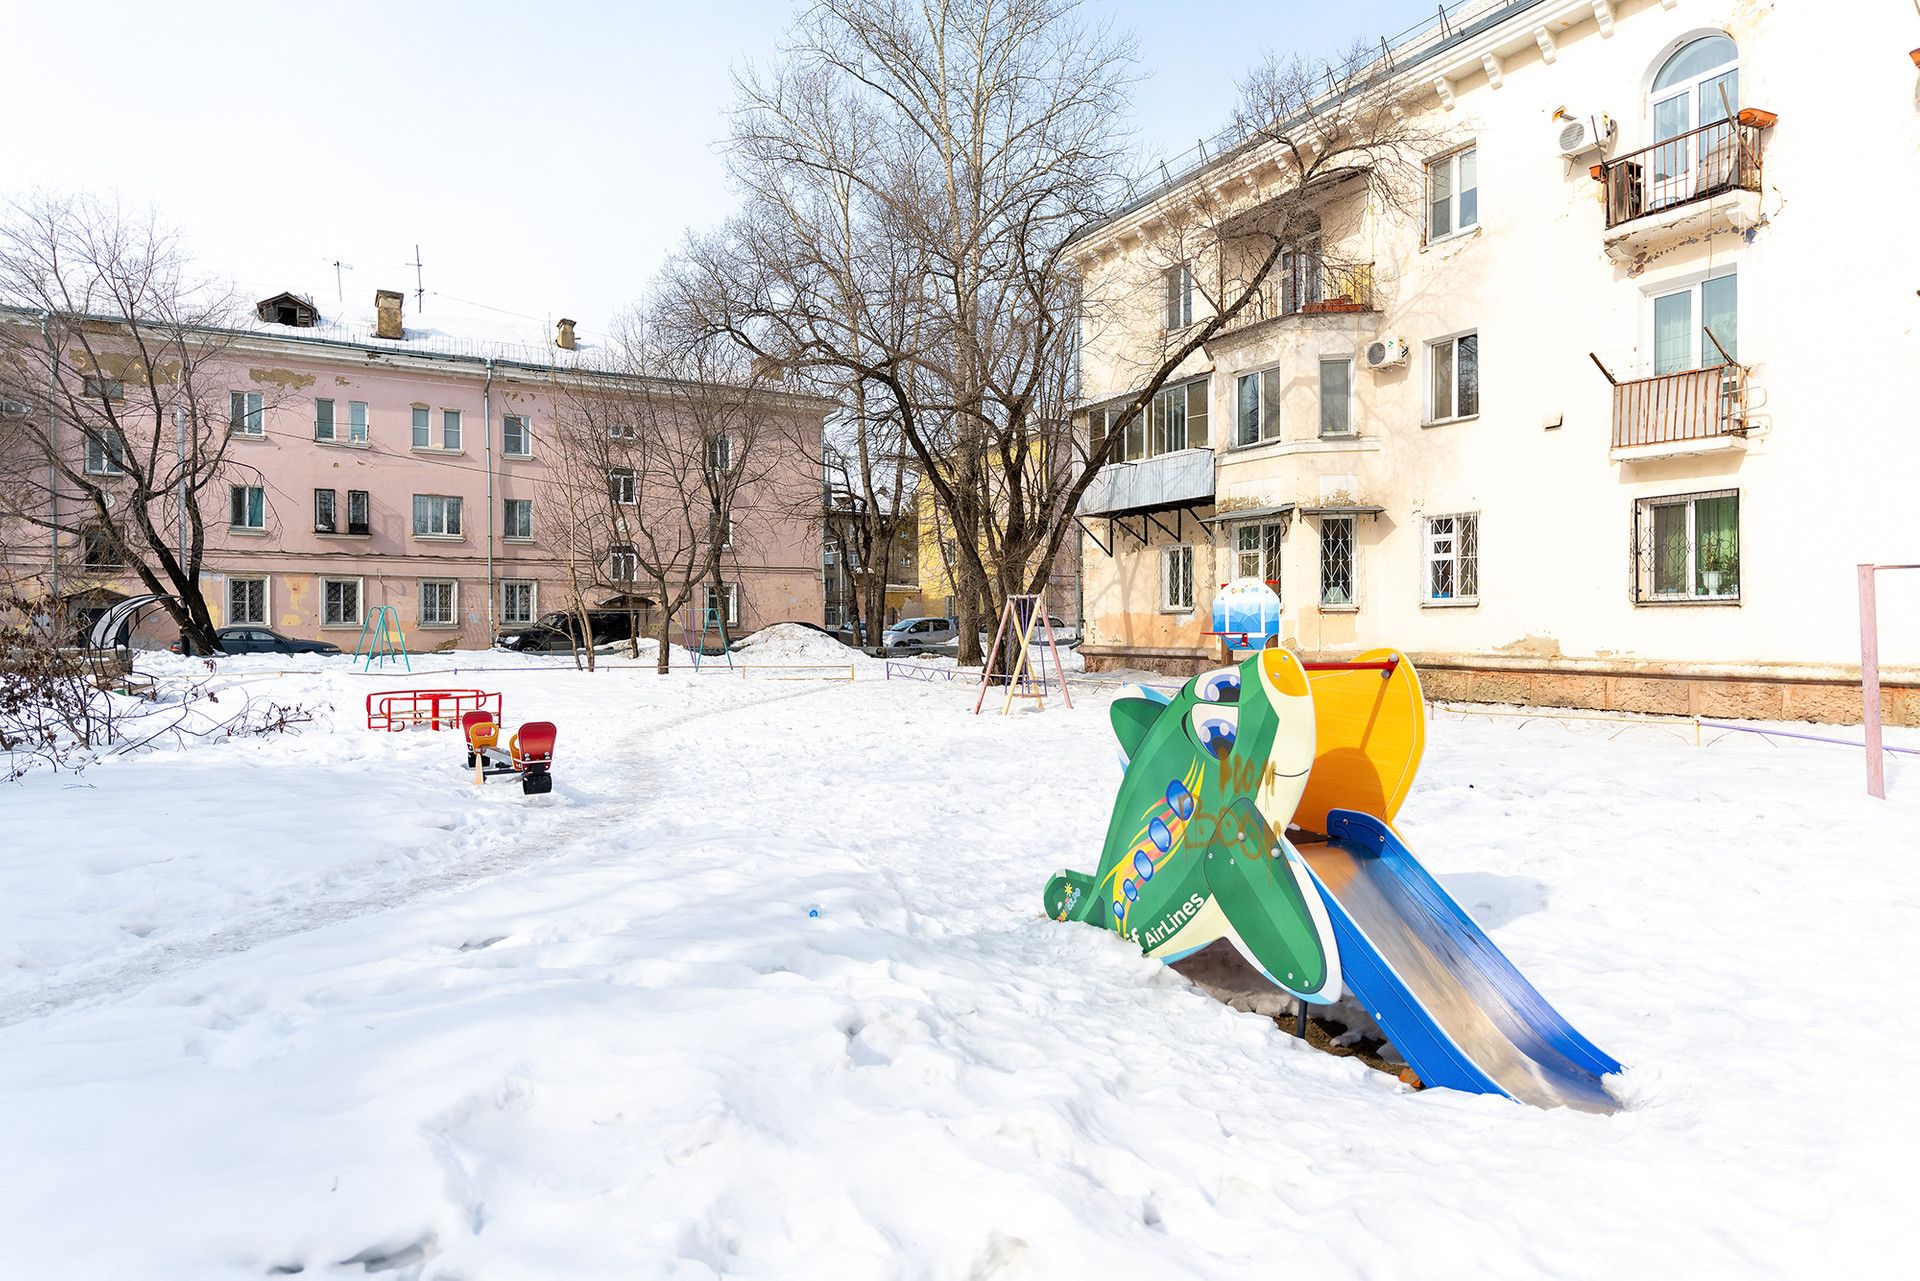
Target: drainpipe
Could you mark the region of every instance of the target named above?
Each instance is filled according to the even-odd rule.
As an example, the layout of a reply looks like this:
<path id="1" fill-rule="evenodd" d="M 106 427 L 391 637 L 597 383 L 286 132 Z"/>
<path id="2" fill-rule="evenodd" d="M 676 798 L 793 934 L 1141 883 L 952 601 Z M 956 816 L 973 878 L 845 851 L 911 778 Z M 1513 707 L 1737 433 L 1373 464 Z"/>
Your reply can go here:
<path id="1" fill-rule="evenodd" d="M 56 430 L 57 357 L 51 337 L 50 326 L 51 312 L 43 309 L 41 321 L 41 333 L 50 355 L 47 430 L 49 450 L 49 590 L 56 610 L 60 586 L 59 582 L 58 479 Z"/>
<path id="2" fill-rule="evenodd" d="M 485 363 L 485 383 L 483 389 L 483 424 L 485 436 L 485 466 L 487 487 L 486 506 L 487 511 L 486 528 L 487 632 L 486 641 L 488 648 L 493 646 L 497 632 L 495 613 L 497 592 L 495 580 L 494 555 L 495 525 L 495 482 L 492 425 L 490 406 L 490 397 L 494 360 L 490 356 Z"/>

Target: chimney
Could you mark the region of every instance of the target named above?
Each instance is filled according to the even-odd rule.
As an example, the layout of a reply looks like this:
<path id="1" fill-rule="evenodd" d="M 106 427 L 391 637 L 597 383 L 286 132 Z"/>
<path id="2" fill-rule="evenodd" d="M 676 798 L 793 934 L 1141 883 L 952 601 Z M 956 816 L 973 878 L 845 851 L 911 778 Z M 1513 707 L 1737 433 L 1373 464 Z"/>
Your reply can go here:
<path id="1" fill-rule="evenodd" d="M 556 321 L 556 346 L 562 349 L 571 350 L 576 349 L 575 326 L 576 322 L 572 319 L 563 318 Z"/>
<path id="2" fill-rule="evenodd" d="M 402 315 L 404 294 L 389 290 L 377 290 L 376 295 L 376 337 L 397 340 L 404 338 Z"/>

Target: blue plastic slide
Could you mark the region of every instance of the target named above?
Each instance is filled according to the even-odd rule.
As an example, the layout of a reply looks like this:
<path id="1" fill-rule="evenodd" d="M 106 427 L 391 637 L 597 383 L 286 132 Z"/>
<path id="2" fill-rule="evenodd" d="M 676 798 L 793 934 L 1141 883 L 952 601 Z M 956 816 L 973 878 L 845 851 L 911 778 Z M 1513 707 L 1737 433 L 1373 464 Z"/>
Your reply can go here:
<path id="1" fill-rule="evenodd" d="M 1461 907 L 1420 864 L 1387 825 L 1370 815 L 1338 809 L 1329 812 L 1327 843 L 1300 847 L 1327 906 L 1338 944 L 1343 978 L 1350 995 L 1367 1009 L 1395 1049 L 1425 1084 L 1506 1096 L 1540 1106 L 1609 1113 L 1619 1107 L 1600 1080 L 1622 1066 L 1578 1033 L 1537 991 Z"/>

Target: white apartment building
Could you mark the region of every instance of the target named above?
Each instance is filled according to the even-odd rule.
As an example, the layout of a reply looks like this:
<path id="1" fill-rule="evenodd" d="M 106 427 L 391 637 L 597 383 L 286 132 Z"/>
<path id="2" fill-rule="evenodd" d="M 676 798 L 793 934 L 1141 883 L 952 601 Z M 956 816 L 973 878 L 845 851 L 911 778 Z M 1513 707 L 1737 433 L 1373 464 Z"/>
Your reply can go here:
<path id="1" fill-rule="evenodd" d="M 1220 661 L 1208 618 L 1218 586 L 1247 574 L 1276 583 L 1287 642 L 1312 655 L 1391 645 L 1413 655 L 1434 697 L 1769 718 L 1859 719 L 1858 562 L 1920 562 L 1920 524 L 1910 503 L 1920 464 L 1915 320 L 1920 254 L 1920 19 L 1910 7 L 1863 0 L 1482 0 L 1393 52 L 1391 92 L 1431 145 L 1418 200 L 1381 201 L 1365 181 L 1329 182 L 1314 197 L 1320 231 L 1292 248 L 1261 300 L 1187 359 L 1081 504 L 1088 665 L 1192 669 Z M 1207 291 L 1155 260 L 1156 230 L 1199 193 L 1257 215 L 1289 174 L 1281 148 L 1268 144 L 1226 150 L 1075 243 L 1091 296 L 1123 300 L 1127 319 L 1084 323 L 1083 392 L 1092 433 L 1140 386 L 1138 355 L 1204 317 Z M 1883 576 L 1879 629 L 1889 720 L 1920 724 L 1920 572 Z"/>

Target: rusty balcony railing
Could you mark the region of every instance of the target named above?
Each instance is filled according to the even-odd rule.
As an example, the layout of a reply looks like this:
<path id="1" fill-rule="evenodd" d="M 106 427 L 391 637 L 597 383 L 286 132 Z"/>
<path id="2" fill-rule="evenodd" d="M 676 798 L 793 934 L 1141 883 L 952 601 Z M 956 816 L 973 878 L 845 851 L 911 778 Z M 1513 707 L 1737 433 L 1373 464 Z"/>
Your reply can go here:
<path id="1" fill-rule="evenodd" d="M 1285 317 L 1367 312 L 1374 310 L 1374 264 L 1334 264 L 1300 255 L 1285 255 L 1242 311 L 1228 324 L 1230 330 Z"/>
<path id="2" fill-rule="evenodd" d="M 1606 162 L 1599 170 L 1606 189 L 1606 228 L 1611 229 L 1630 221 L 1737 189 L 1760 191 L 1762 124 L 1722 119 Z"/>
<path id="3" fill-rule="evenodd" d="M 1747 399 L 1749 372 L 1745 365 L 1728 364 L 1614 383 L 1611 446 L 1615 450 L 1711 439 L 1728 435 L 1744 435 L 1747 429 Z"/>

